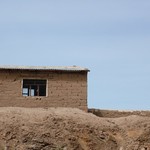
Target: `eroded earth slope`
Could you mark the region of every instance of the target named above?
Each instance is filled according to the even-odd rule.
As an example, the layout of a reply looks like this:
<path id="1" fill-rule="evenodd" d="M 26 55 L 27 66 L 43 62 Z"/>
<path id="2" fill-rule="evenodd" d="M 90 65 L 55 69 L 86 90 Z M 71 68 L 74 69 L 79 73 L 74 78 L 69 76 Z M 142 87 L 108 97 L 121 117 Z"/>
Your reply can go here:
<path id="1" fill-rule="evenodd" d="M 114 118 L 108 118 L 98 117 L 90 113 L 86 113 L 82 111 L 77 109 L 65 108 L 50 108 L 46 109 L 36 108 L 0 108 L 0 150 L 150 150 L 150 117 L 146 116 L 130 115 L 130 116 Z"/>

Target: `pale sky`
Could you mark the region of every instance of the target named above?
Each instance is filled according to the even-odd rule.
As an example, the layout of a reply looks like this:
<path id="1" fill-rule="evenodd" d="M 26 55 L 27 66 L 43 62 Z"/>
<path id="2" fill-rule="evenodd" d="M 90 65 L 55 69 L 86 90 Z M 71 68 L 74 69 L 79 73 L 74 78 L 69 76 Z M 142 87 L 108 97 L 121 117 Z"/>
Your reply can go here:
<path id="1" fill-rule="evenodd" d="M 0 0 L 0 65 L 15 65 L 68 66 L 76 65 L 88 68 L 91 70 L 88 77 L 88 105 L 90 108 L 109 109 L 126 109 L 128 110 L 137 109 L 150 110 L 150 0 L 66 0 L 26 0 L 22 1 L 18 0 Z"/>

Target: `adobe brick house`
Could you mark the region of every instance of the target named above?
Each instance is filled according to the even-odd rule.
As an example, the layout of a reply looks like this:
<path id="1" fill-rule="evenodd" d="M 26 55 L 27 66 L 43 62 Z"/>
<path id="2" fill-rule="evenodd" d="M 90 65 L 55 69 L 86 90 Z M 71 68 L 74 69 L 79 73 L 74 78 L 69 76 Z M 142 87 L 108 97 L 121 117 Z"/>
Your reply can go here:
<path id="1" fill-rule="evenodd" d="M 44 67 L 40 66 L 40 67 L 33 66 L 27 67 L 29 66 L 0 66 L 0 107 L 70 107 L 79 108 L 86 111 L 87 109 L 87 76 L 89 69 L 75 66 L 69 67 Z"/>

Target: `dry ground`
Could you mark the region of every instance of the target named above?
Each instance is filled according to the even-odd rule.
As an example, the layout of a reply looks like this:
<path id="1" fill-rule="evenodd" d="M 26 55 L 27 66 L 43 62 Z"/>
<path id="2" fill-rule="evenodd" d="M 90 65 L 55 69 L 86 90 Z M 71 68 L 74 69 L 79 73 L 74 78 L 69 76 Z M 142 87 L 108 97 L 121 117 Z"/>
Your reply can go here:
<path id="1" fill-rule="evenodd" d="M 150 150 L 150 117 L 146 116 L 132 115 L 124 117 L 112 118 L 108 118 L 98 117 L 90 113 L 86 113 L 78 109 L 64 108 L 50 108 L 46 109 L 38 108 L 10 108 L 0 108 L 0 150 Z"/>

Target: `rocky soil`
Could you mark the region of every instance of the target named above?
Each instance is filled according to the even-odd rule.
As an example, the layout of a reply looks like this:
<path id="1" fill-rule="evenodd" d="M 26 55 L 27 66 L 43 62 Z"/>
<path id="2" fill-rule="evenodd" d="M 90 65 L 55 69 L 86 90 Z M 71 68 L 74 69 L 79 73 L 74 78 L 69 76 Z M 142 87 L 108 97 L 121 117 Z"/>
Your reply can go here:
<path id="1" fill-rule="evenodd" d="M 38 108 L 10 108 L 0 108 L 0 150 L 150 150 L 150 117 L 145 115 L 144 116 L 138 115 L 131 115 L 123 117 L 112 118 L 104 117 L 99 117 L 91 113 L 87 113 L 82 111 L 78 109 L 64 108 L 50 108 L 46 109 Z"/>

